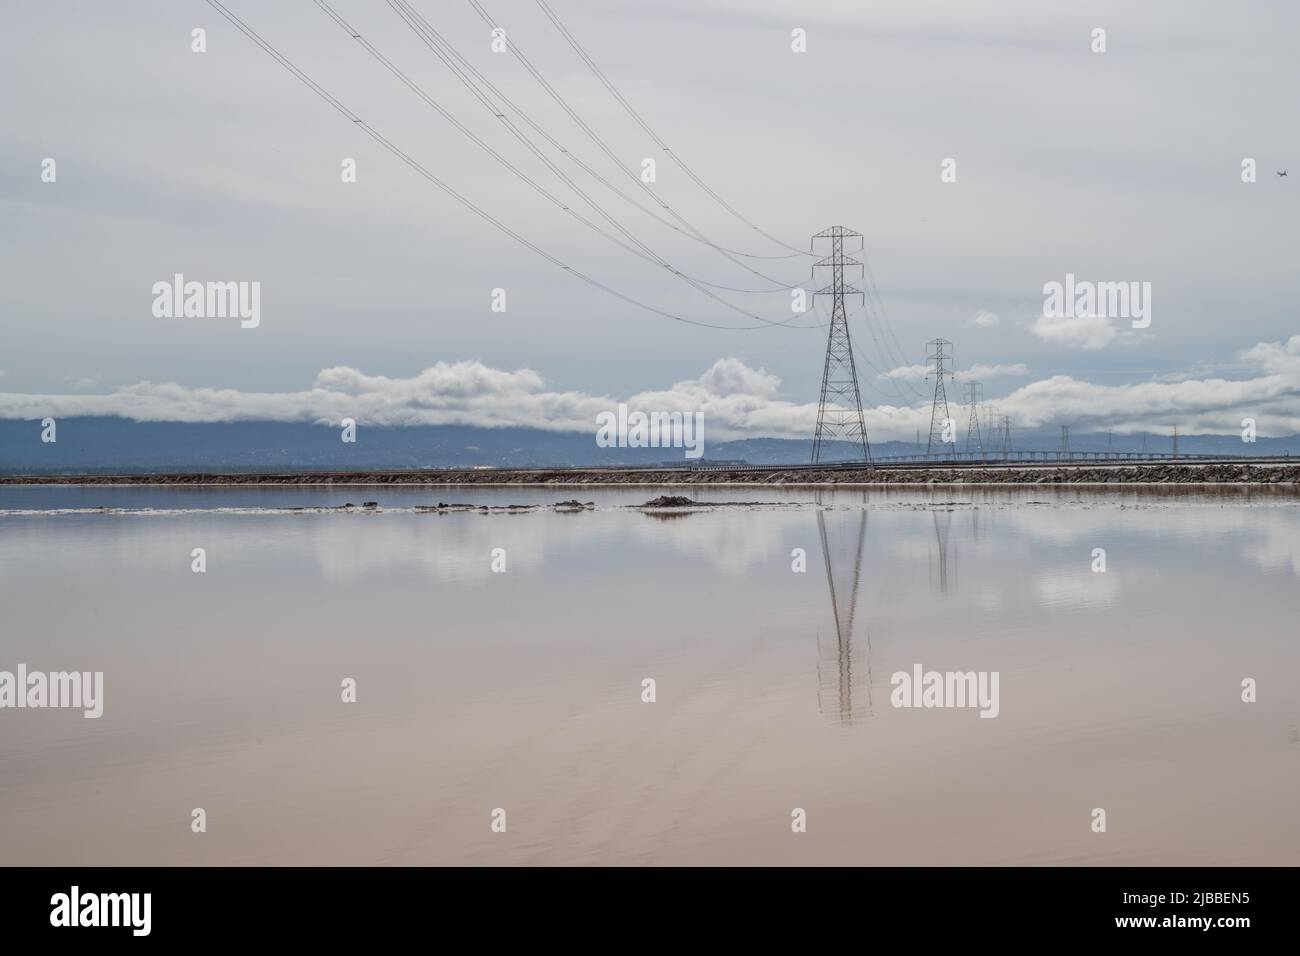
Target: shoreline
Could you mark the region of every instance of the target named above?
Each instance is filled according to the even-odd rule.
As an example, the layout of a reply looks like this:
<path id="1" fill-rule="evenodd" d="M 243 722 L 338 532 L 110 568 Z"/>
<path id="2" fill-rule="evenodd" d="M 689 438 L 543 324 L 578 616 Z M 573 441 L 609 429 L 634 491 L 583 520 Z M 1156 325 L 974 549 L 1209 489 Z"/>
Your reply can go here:
<path id="1" fill-rule="evenodd" d="M 1022 486 L 1259 486 L 1300 485 L 1300 463 L 1256 462 L 1229 463 L 1220 461 L 1201 463 L 1081 464 L 1029 464 L 1007 467 L 968 466 L 851 468 L 823 470 L 800 466 L 747 469 L 688 470 L 620 469 L 471 469 L 438 471 L 268 472 L 225 473 L 0 475 L 0 486 L 21 486 L 326 487 L 568 487 L 649 487 L 664 486 L 701 487 L 879 487 L 933 485 L 973 487 Z"/>

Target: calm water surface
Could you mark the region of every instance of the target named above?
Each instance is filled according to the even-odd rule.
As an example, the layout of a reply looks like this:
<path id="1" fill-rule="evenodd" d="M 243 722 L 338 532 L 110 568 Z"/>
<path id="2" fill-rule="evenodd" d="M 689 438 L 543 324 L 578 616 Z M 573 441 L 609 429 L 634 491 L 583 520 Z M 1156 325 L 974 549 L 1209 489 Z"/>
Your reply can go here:
<path id="1" fill-rule="evenodd" d="M 664 516 L 631 508 L 666 489 L 244 489 L 0 487 L 0 669 L 104 671 L 105 711 L 98 721 L 64 710 L 0 710 L 0 862 L 8 864 L 832 863 L 841 864 L 1300 864 L 1300 498 L 1284 493 L 941 489 L 898 490 L 678 489 L 700 500 L 758 503 Z M 1000 713 L 891 707 L 891 673 L 927 669 L 1000 672 Z M 416 504 L 548 504 L 575 496 L 597 507 L 583 512 L 414 514 Z M 311 510 L 378 500 L 376 514 Z M 190 832 L 193 807 L 207 810 L 208 833 Z M 791 833 L 792 808 L 807 810 L 808 833 Z M 341 702 L 340 681 L 355 678 L 358 702 Z M 206 549 L 207 573 L 190 572 L 194 547 Z M 1258 702 L 1241 702 L 1241 681 L 1258 681 Z M 1092 833 L 1090 812 L 1106 809 L 1107 833 Z M 493 809 L 506 809 L 507 832 L 490 831 Z M 656 680 L 657 702 L 642 703 L 642 679 Z M 505 549 L 506 573 L 490 570 L 495 548 Z M 1106 549 L 1106 573 L 1092 572 L 1095 548 Z M 806 572 L 792 571 L 795 548 L 806 554 Z"/>

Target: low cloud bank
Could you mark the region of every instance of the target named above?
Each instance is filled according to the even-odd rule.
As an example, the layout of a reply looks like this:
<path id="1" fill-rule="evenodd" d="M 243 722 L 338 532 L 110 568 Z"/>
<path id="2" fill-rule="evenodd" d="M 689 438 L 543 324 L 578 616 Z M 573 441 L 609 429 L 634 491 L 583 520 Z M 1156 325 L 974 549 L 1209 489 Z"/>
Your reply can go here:
<path id="1" fill-rule="evenodd" d="M 486 427 L 533 427 L 551 431 L 592 432 L 598 413 L 616 408 L 619 401 L 645 411 L 703 412 L 709 440 L 755 437 L 807 438 L 815 426 L 817 402 L 795 403 L 781 397 L 781 378 L 729 356 L 718 360 L 699 377 L 677 382 L 667 389 L 624 396 L 603 396 L 550 389 L 541 374 L 531 369 L 500 370 L 475 361 L 440 362 L 408 379 L 371 375 L 345 365 L 321 370 L 310 388 L 287 392 L 258 392 L 142 382 L 105 394 L 0 394 L 0 418 L 38 420 L 45 417 L 117 416 L 140 421 L 203 422 L 270 421 L 336 424 L 344 418 L 379 426 L 456 424 Z M 1229 434 L 1240 430 L 1242 417 L 1255 418 L 1260 434 L 1300 434 L 1300 337 L 1281 342 L 1259 343 L 1238 355 L 1243 378 L 1190 378 L 1104 386 L 1061 374 L 1030 383 L 995 401 L 1002 413 L 1012 416 L 1014 429 L 1069 423 L 1077 432 L 1110 427 L 1120 434 L 1138 431 Z M 865 410 L 872 439 L 911 439 L 917 429 L 929 432 L 929 405 L 919 402 L 915 406 L 879 404 Z M 969 377 L 1023 376 L 1030 372 L 1022 365 L 971 368 Z M 953 402 L 951 413 L 964 424 L 965 411 Z M 904 370 L 894 370 L 890 377 L 908 377 Z"/>

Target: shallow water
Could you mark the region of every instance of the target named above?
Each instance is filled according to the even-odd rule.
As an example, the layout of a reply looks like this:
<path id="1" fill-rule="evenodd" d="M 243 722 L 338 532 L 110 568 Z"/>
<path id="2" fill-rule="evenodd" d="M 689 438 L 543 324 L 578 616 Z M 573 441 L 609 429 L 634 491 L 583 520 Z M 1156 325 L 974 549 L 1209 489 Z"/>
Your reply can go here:
<path id="1" fill-rule="evenodd" d="M 1300 498 L 1284 492 L 1037 489 L 509 488 L 158 488 L 0 487 L 0 669 L 104 671 L 104 716 L 94 721 L 73 710 L 0 709 L 0 861 L 12 864 L 293 863 L 1108 863 L 1157 864 L 1300 863 L 1300 641 Z M 894 708 L 890 675 L 924 669 L 999 672 L 999 716 L 983 720 L 975 708 Z M 631 508 L 662 493 L 760 504 L 674 514 Z M 522 513 L 413 513 L 436 502 L 543 505 Z M 569 515 L 544 507 L 574 497 L 597 508 Z M 207 833 L 190 832 L 194 807 L 207 811 Z M 357 680 L 357 703 L 341 702 L 342 679 Z M 791 833 L 792 809 L 807 811 L 807 833 Z M 1258 702 L 1241 701 L 1243 678 L 1258 681 Z M 191 550 L 205 548 L 207 572 L 191 572 Z M 1093 808 L 1106 809 L 1107 832 L 1092 832 Z M 375 512 L 321 510 L 377 500 Z M 491 831 L 493 809 L 506 810 L 506 833 Z M 656 681 L 656 702 L 642 703 L 643 679 Z M 1106 572 L 1093 572 L 1095 548 L 1106 549 Z M 806 572 L 792 571 L 793 549 L 804 549 Z M 491 571 L 496 548 L 505 549 L 506 572 Z"/>

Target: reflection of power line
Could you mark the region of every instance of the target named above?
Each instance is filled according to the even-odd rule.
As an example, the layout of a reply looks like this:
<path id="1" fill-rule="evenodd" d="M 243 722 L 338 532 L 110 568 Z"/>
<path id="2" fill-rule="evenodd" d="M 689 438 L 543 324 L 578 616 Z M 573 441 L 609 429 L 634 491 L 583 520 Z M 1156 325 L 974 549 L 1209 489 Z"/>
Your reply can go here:
<path id="1" fill-rule="evenodd" d="M 828 650 L 819 644 L 819 707 L 823 690 L 828 689 L 830 682 L 822 669 L 823 663 L 834 662 L 834 678 L 836 693 L 838 722 L 851 725 L 853 714 L 852 692 L 853 688 L 852 657 L 854 624 L 862 574 L 862 565 L 867 524 L 867 512 L 864 506 L 860 513 L 856 545 L 853 552 L 853 567 L 851 579 L 846 586 L 836 587 L 834 565 L 824 514 L 820 509 L 817 514 L 818 528 L 822 548 L 836 637 L 834 647 Z M 867 633 L 867 710 L 870 717 L 872 708 L 871 687 L 870 637 Z"/>

